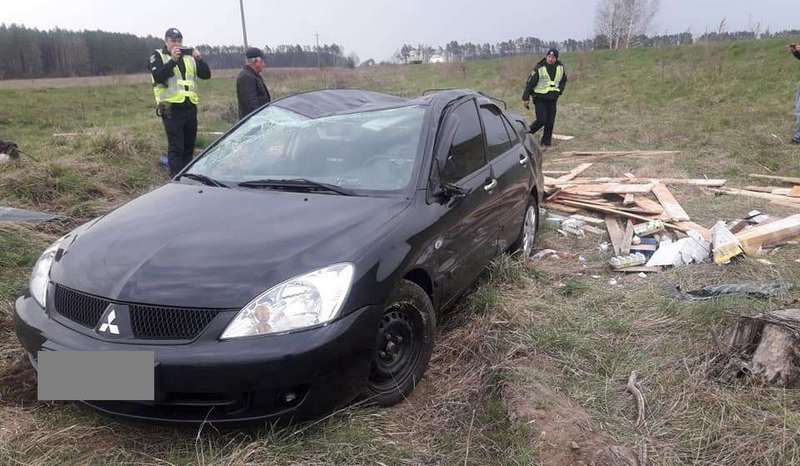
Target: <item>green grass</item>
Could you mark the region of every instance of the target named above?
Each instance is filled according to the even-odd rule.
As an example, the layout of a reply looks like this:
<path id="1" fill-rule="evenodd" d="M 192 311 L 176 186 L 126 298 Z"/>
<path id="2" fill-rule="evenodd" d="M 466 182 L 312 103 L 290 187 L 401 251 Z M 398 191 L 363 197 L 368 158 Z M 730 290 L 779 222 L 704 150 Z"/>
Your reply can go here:
<path id="1" fill-rule="evenodd" d="M 595 249 L 600 237 L 563 238 L 551 228 L 542 228 L 539 247 L 557 249 L 560 257 L 530 266 L 504 255 L 487 271 L 482 282 L 457 308 L 440 317 L 438 343 L 429 372 L 409 401 L 389 410 L 352 408 L 316 424 L 280 429 L 204 431 L 114 422 L 68 403 L 35 403 L 35 380 L 13 335 L 10 304 L 24 284 L 40 251 L 58 235 L 167 181 L 157 159 L 167 149 L 162 125 L 154 113 L 148 84 L 50 89 L 0 90 L 0 135 L 18 142 L 30 159 L 0 168 L 0 205 L 43 210 L 66 215 L 64 222 L 36 227 L 0 226 L 0 463 L 61 464 L 453 464 L 550 465 L 555 457 L 534 423 L 516 418 L 503 393 L 512 388 L 535 397 L 530 381 L 545 384 L 589 414 L 596 429 L 621 445 L 646 445 L 652 465 L 779 465 L 800 463 L 800 394 L 743 383 L 729 387 L 706 376 L 716 350 L 710 331 L 721 334 L 734 314 L 782 308 L 799 294 L 770 301 L 731 298 L 693 304 L 673 299 L 662 290 L 666 283 L 689 289 L 713 284 L 781 279 L 800 285 L 800 246 L 785 246 L 765 265 L 749 258 L 724 267 L 704 263 L 643 278 L 612 275 L 604 265 L 607 255 Z M 800 68 L 779 40 L 691 46 L 671 49 L 562 54 L 571 80 L 560 104 L 556 132 L 577 136 L 554 150 L 677 149 L 681 155 L 660 159 L 626 158 L 595 165 L 586 175 L 725 177 L 734 185 L 755 184 L 745 176 L 755 172 L 800 176 L 800 152 L 787 144 L 793 124 L 792 99 Z M 414 97 L 427 88 L 470 87 L 506 100 L 510 109 L 531 118 L 520 102 L 524 81 L 537 58 L 518 57 L 461 64 L 378 67 L 364 70 L 268 71 L 266 79 L 275 97 L 320 87 L 363 88 Z M 716 197 L 692 187 L 674 187 L 673 192 L 696 222 L 709 226 L 717 220 L 737 217 L 755 208 L 780 216 L 790 212 L 755 199 Z M 201 87 L 200 131 L 225 131 L 235 119 L 233 79 L 212 79 Z M 632 369 L 638 371 L 648 404 L 648 421 L 642 429 L 634 427 L 635 407 L 623 388 Z M 546 162 L 546 169 L 567 169 L 575 165 Z M 210 144 L 214 137 L 200 134 L 199 147 Z M 753 80 L 754 69 L 759 77 L 769 70 L 769 79 Z M 52 135 L 79 132 L 78 138 Z"/>

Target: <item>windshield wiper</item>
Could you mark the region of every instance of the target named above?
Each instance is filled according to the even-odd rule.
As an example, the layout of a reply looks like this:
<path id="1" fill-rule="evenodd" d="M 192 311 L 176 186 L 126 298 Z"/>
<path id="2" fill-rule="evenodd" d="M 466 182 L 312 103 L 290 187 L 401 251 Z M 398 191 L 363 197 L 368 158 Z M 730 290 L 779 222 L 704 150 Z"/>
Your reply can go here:
<path id="1" fill-rule="evenodd" d="M 298 189 L 312 189 L 328 191 L 347 196 L 355 196 L 356 194 L 350 190 L 336 185 L 310 180 L 303 178 L 295 179 L 268 179 L 252 180 L 239 183 L 238 185 L 242 187 L 255 188 Z"/>
<path id="2" fill-rule="evenodd" d="M 179 175 L 177 179 L 184 177 L 197 181 L 210 186 L 229 188 L 229 186 L 215 179 L 202 174 L 196 173 L 184 173 Z"/>

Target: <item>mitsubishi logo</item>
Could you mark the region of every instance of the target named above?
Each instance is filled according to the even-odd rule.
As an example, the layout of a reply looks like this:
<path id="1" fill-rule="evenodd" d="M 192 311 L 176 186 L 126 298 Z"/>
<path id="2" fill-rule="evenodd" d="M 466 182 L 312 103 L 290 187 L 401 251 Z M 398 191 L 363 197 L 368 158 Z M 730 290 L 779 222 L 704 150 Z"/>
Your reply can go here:
<path id="1" fill-rule="evenodd" d="M 114 335 L 118 335 L 120 334 L 118 325 L 115 324 L 116 318 L 116 310 L 112 307 L 106 316 L 106 321 L 99 326 L 98 332 L 103 333 L 109 333 Z"/>

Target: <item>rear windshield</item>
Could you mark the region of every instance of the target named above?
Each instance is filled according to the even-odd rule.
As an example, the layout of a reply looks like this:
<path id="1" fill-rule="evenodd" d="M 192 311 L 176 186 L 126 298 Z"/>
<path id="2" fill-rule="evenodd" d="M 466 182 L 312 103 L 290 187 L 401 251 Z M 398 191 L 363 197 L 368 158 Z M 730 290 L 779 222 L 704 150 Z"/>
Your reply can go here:
<path id="1" fill-rule="evenodd" d="M 188 173 L 198 173 L 228 183 L 268 179 L 304 179 L 336 185 L 353 190 L 386 191 L 403 190 L 411 182 L 420 143 L 425 111 L 423 107 L 413 106 L 312 119 L 276 106 L 270 106 L 250 118 L 211 149 L 191 167 Z"/>

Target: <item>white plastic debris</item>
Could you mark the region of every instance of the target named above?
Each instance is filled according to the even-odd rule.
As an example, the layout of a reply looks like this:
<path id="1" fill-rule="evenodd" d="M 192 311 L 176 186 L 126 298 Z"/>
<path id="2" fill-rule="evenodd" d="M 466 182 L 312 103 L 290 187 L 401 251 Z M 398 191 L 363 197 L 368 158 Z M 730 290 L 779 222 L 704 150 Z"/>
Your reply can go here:
<path id="1" fill-rule="evenodd" d="M 708 259 L 711 253 L 711 243 L 703 238 L 700 233 L 694 230 L 690 230 L 687 237 L 674 242 L 668 241 L 662 241 L 657 250 L 646 264 L 648 267 L 663 266 L 677 266 L 703 262 Z"/>
<path id="2" fill-rule="evenodd" d="M 611 286 L 616 286 L 618 283 L 619 282 L 615 279 L 610 279 L 608 283 Z"/>
<path id="3" fill-rule="evenodd" d="M 532 260 L 536 261 L 546 259 L 544 258 L 553 257 L 557 259 L 558 259 L 557 252 L 557 251 L 550 249 L 546 249 L 541 251 L 540 251 L 535 254 L 532 256 Z"/>
<path id="4" fill-rule="evenodd" d="M 606 252 L 608 251 L 610 246 L 608 242 L 604 242 L 598 245 L 598 250 L 601 252 Z"/>
<path id="5" fill-rule="evenodd" d="M 637 275 L 641 278 L 647 278 L 647 274 L 643 272 L 642 272 Z"/>

